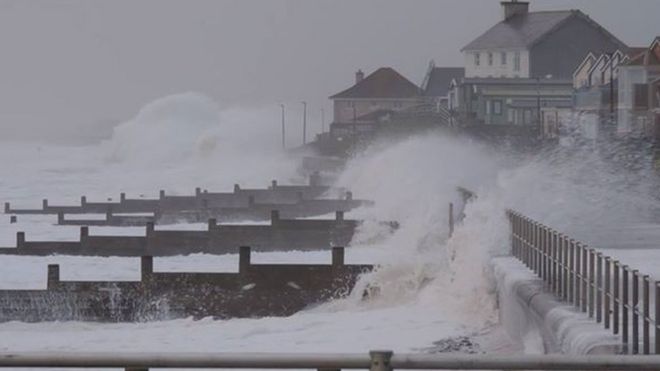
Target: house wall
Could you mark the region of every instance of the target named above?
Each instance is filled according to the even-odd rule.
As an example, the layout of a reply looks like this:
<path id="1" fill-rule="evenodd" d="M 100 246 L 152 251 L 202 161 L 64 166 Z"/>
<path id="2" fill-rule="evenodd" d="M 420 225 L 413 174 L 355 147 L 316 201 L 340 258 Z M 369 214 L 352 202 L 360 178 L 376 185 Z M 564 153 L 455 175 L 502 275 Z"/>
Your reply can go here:
<path id="1" fill-rule="evenodd" d="M 590 76 L 589 71 L 595 62 L 593 60 L 589 60 L 581 66 L 580 70 L 575 71 L 573 78 L 574 85 L 573 85 L 575 89 L 583 88 L 589 86 L 590 81 L 589 76 Z"/>
<path id="2" fill-rule="evenodd" d="M 518 77 L 523 78 L 529 77 L 529 52 L 524 49 L 494 49 L 490 50 L 481 50 L 463 51 L 466 78 L 479 77 L 490 77 L 499 78 L 501 77 L 514 78 Z M 514 60 L 516 51 L 520 53 L 520 69 L 516 71 Z M 506 64 L 502 64 L 500 52 L 506 53 Z M 493 58 L 492 64 L 489 64 L 488 53 L 493 53 Z M 480 63 L 476 66 L 475 56 L 478 52 Z"/>
<path id="3" fill-rule="evenodd" d="M 618 73 L 618 117 L 617 132 L 620 134 L 635 134 L 644 136 L 653 135 L 654 118 L 650 117 L 648 109 L 640 109 L 635 107 L 635 86 L 641 84 L 647 84 L 651 81 L 660 76 L 660 66 L 621 66 Z M 651 99 L 653 94 L 649 91 Z"/>
<path id="4" fill-rule="evenodd" d="M 615 42 L 598 29 L 597 26 L 578 16 L 574 16 L 555 31 L 551 33 L 530 49 L 530 77 L 553 75 L 553 78 L 571 79 L 575 70 L 590 51 L 596 55 L 608 52 L 613 52 L 625 46 Z"/>
<path id="5" fill-rule="evenodd" d="M 397 111 L 403 110 L 417 105 L 422 102 L 422 98 L 390 99 L 369 99 L 362 98 L 358 99 L 334 99 L 334 123 L 348 123 L 353 122 L 355 118 L 381 109 L 385 109 Z"/>

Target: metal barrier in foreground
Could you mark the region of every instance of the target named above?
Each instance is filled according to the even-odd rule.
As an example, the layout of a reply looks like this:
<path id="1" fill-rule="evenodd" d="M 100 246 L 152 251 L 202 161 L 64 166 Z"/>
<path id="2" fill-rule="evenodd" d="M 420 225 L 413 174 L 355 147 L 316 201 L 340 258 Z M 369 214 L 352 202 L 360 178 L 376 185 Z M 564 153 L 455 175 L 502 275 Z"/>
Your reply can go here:
<path id="1" fill-rule="evenodd" d="M 651 344 L 650 329 L 654 330 L 655 339 L 660 340 L 660 281 L 651 282 L 650 277 L 582 243 L 570 238 L 515 211 L 508 210 L 507 214 L 511 227 L 512 254 L 521 261 L 544 281 L 549 289 L 560 299 L 573 305 L 612 331 L 616 335 L 620 334 L 625 353 L 640 354 L 651 354 Z M 651 284 L 655 291 L 655 313 L 651 315 L 650 294 Z M 655 341 L 653 353 L 660 354 L 660 341 Z"/>
<path id="2" fill-rule="evenodd" d="M 0 367 L 28 367 L 37 368 L 54 367 L 77 368 L 123 368 L 128 371 L 148 370 L 148 368 L 182 368 L 267 369 L 314 369 L 321 370 L 368 369 L 372 371 L 391 371 L 396 369 L 417 370 L 503 370 L 656 370 L 660 369 L 660 356 L 613 356 L 525 355 L 517 356 L 458 354 L 394 354 L 390 351 L 372 351 L 368 354 L 274 354 L 252 353 L 116 353 L 0 353 Z"/>

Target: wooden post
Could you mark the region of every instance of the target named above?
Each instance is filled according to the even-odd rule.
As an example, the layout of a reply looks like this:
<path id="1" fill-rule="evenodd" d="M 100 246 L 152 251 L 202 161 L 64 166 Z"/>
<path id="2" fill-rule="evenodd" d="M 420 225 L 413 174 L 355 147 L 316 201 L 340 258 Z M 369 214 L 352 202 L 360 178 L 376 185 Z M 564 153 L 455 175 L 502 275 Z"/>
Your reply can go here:
<path id="1" fill-rule="evenodd" d="M 47 288 L 48 290 L 52 289 L 56 287 L 60 280 L 60 272 L 59 265 L 55 264 L 49 264 L 47 270 L 48 268 L 47 275 Z"/>
<path id="2" fill-rule="evenodd" d="M 88 226 L 81 226 L 80 229 L 80 241 L 82 242 L 84 238 L 88 237 L 89 235 L 89 230 Z"/>
<path id="3" fill-rule="evenodd" d="M 280 215 L 278 210 L 271 210 L 271 226 L 276 226 L 280 220 Z"/>
<path id="4" fill-rule="evenodd" d="M 19 231 L 21 232 L 17 232 L 16 237 L 17 241 L 16 246 L 17 248 L 21 248 L 24 247 L 25 241 L 25 232 Z"/>
<path id="5" fill-rule="evenodd" d="M 250 265 L 251 265 L 251 248 L 248 246 L 241 246 L 239 252 L 239 274 L 244 274 L 248 273 Z"/>
<path id="6" fill-rule="evenodd" d="M 332 250 L 332 266 L 335 267 L 339 267 L 344 265 L 345 254 L 345 250 L 344 247 L 333 247 Z"/>
<path id="7" fill-rule="evenodd" d="M 208 228 L 207 228 L 209 232 L 213 231 L 216 227 L 217 225 L 217 221 L 215 218 L 212 218 L 208 219 Z"/>
<path id="8" fill-rule="evenodd" d="M 151 256 L 142 256 L 141 259 L 141 280 L 143 284 L 148 278 L 150 278 L 153 273 L 153 257 Z"/>

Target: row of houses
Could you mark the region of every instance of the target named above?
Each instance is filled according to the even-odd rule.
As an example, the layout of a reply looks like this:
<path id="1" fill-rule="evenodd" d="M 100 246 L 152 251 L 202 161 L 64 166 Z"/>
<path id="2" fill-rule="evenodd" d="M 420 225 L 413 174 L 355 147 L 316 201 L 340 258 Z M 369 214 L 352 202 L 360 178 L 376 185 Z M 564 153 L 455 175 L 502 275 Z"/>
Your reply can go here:
<path id="1" fill-rule="evenodd" d="M 488 128 L 525 129 L 542 137 L 555 137 L 568 121 L 574 122 L 576 111 L 590 117 L 597 127 L 605 122 L 615 126 L 618 134 L 630 134 L 655 137 L 655 126 L 660 127 L 658 80 L 659 76 L 660 45 L 658 37 L 647 47 L 629 47 L 580 10 L 542 11 L 530 12 L 529 2 L 513 0 L 502 2 L 502 20 L 461 49 L 465 63 L 460 67 L 440 67 L 431 62 L 420 87 L 390 67 L 381 68 L 366 76 L 361 70 L 355 74 L 355 85 L 330 97 L 334 105 L 334 120 L 329 135 L 340 138 L 372 132 L 394 117 L 425 117 L 437 123 Z"/>

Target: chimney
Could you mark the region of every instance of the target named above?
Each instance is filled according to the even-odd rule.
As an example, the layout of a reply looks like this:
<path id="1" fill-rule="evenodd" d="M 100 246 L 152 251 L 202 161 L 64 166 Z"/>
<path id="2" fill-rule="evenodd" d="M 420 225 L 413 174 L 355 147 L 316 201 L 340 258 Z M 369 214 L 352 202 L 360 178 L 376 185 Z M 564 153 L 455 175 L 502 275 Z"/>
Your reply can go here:
<path id="1" fill-rule="evenodd" d="M 360 68 L 355 74 L 355 83 L 357 84 L 361 82 L 364 78 L 364 74 Z"/>
<path id="2" fill-rule="evenodd" d="M 523 15 L 529 13 L 529 2 L 525 1 L 511 0 L 509 1 L 505 1 L 501 2 L 503 10 L 503 15 L 505 21 L 516 15 Z"/>

